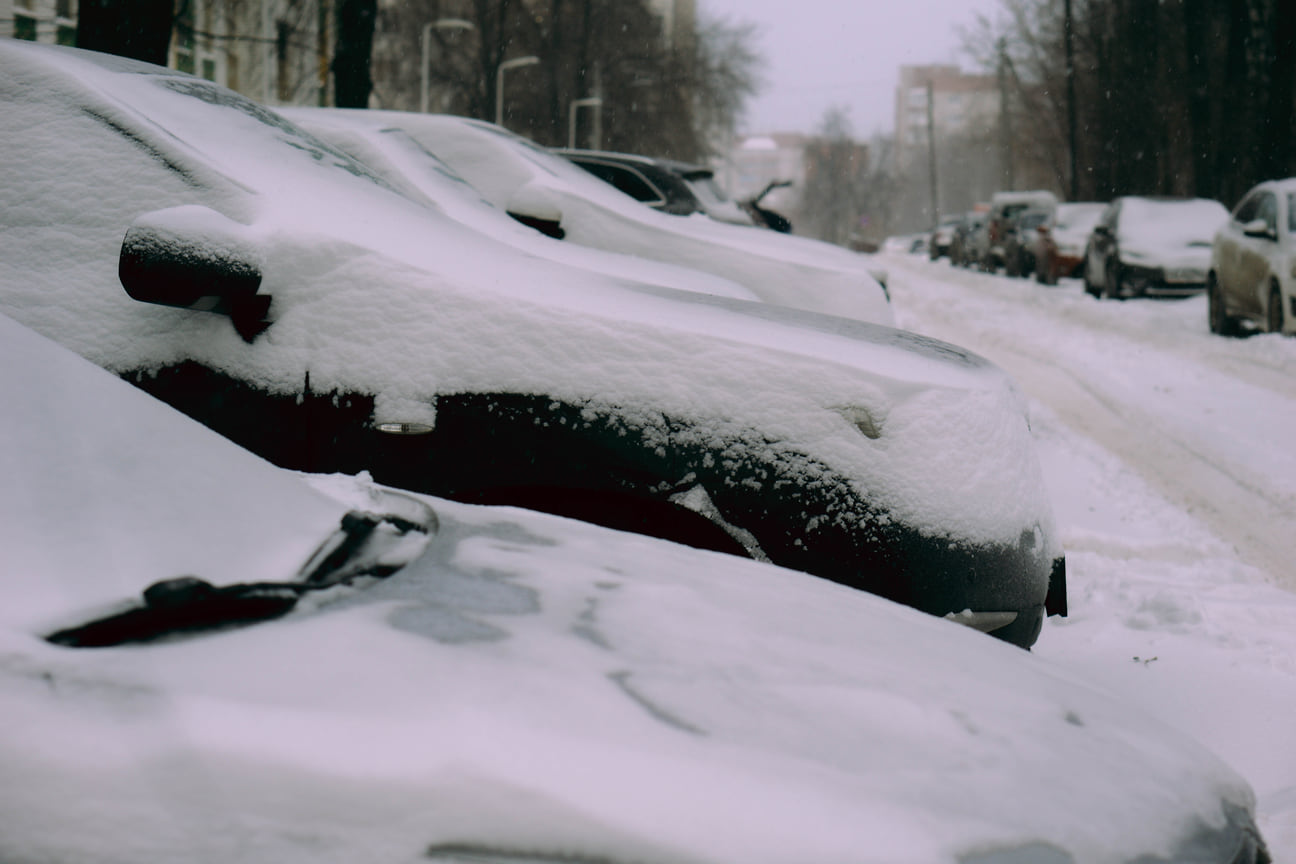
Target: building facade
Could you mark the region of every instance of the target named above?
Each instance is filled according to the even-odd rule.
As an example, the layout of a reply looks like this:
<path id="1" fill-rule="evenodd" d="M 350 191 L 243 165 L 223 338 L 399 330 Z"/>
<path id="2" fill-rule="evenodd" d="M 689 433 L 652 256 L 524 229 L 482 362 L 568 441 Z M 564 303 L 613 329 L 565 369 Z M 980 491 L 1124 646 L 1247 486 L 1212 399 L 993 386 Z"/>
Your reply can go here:
<path id="1" fill-rule="evenodd" d="M 333 0 L 187 0 L 177 6 L 168 53 L 168 66 L 218 82 L 267 105 L 329 104 L 330 100 L 329 62 L 332 52 Z M 77 41 L 77 0 L 0 0 L 0 37 L 75 46 Z"/>

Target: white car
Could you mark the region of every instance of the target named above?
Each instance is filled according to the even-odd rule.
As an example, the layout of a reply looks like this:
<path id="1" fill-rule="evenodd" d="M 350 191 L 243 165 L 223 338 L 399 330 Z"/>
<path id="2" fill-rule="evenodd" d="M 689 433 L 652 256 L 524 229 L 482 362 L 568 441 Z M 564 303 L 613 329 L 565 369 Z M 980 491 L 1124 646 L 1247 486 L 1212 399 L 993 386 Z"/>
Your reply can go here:
<path id="1" fill-rule="evenodd" d="M 0 861 L 101 864 L 217 864 L 675 862 L 1071 862 L 1191 861 L 1206 864 L 1265 863 L 1248 785 L 1198 745 L 1014 648 L 886 601 L 775 567 L 521 510 L 406 500 L 352 476 L 302 478 L 271 466 L 42 337 L 0 316 L 0 512 L 6 565 L 0 569 Z"/>
<path id="2" fill-rule="evenodd" d="M 1243 320 L 1257 324 L 1269 333 L 1296 333 L 1296 177 L 1260 183 L 1243 198 L 1224 225 L 1214 236 L 1208 281 L 1210 331 L 1217 334 L 1234 335 Z"/>
<path id="3" fill-rule="evenodd" d="M 446 163 L 493 204 L 539 230 L 560 234 L 566 242 L 693 268 L 737 282 L 768 303 L 892 326 L 895 318 L 874 261 L 865 256 L 827 243 L 717 221 L 704 215 L 677 216 L 652 209 L 563 158 L 493 124 L 454 116 L 372 111 L 357 119 L 400 131 Z M 398 182 L 418 180 L 403 173 Z"/>
<path id="4" fill-rule="evenodd" d="M 483 198 L 471 185 L 405 131 L 390 122 L 387 112 L 345 109 L 288 107 L 277 109 L 279 113 L 303 129 L 361 161 L 410 198 L 427 203 L 457 221 L 529 255 L 621 279 L 745 300 L 760 300 L 752 291 L 730 280 L 698 270 L 563 242 L 526 227 Z"/>
<path id="5" fill-rule="evenodd" d="M 0 216 L 0 310 L 125 378 L 278 465 L 318 473 L 370 471 L 379 483 L 465 501 L 525 506 L 772 561 L 968 622 L 1021 646 L 1034 643 L 1046 612 L 1064 612 L 1064 560 L 1021 397 L 1000 369 L 956 347 L 876 325 L 618 279 L 526 255 L 392 190 L 371 171 L 260 106 L 202 79 L 94 53 L 0 39 L 1 172 L 7 178 Z"/>

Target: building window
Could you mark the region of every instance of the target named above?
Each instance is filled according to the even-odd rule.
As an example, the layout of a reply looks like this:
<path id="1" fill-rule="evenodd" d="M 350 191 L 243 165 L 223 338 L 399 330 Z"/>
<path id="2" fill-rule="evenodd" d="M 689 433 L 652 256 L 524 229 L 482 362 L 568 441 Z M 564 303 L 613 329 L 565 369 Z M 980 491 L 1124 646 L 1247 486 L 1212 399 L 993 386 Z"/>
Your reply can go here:
<path id="1" fill-rule="evenodd" d="M 30 41 L 36 41 L 37 37 L 37 21 L 35 17 L 15 12 L 14 17 L 14 38 Z"/>

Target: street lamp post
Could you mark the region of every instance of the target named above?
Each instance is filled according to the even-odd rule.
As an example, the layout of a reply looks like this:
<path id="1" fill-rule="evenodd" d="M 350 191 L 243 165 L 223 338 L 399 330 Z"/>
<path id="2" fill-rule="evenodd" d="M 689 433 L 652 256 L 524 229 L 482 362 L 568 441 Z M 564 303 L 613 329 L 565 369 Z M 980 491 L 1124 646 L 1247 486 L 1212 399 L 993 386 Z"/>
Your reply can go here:
<path id="1" fill-rule="evenodd" d="M 496 75 L 496 102 L 495 121 L 496 125 L 503 125 L 503 110 L 504 106 L 503 91 L 504 74 L 506 70 L 526 66 L 535 65 L 540 62 L 538 57 L 531 55 L 519 57 L 500 63 Z"/>
<path id="2" fill-rule="evenodd" d="M 595 96 L 574 100 L 570 103 L 569 112 L 569 125 L 568 148 L 576 148 L 576 132 L 578 111 L 582 107 L 593 107 L 598 117 L 601 111 L 602 101 L 600 97 Z M 593 149 L 598 149 L 600 143 L 597 139 L 593 142 Z M 596 121 L 595 126 L 596 130 L 601 124 Z"/>
<path id="3" fill-rule="evenodd" d="M 433 29 L 464 30 L 476 29 L 471 22 L 464 19 L 450 18 L 442 18 L 425 24 L 422 30 L 421 51 L 421 70 L 420 109 L 421 113 L 427 113 L 429 108 L 430 72 L 431 36 Z"/>

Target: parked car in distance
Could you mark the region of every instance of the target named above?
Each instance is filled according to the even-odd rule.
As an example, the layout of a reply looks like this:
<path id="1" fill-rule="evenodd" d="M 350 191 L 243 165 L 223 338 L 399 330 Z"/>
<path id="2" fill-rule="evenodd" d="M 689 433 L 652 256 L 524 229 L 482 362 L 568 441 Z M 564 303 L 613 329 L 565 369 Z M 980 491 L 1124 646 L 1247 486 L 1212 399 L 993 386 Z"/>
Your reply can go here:
<path id="1" fill-rule="evenodd" d="M 1057 205 L 1056 195 L 1045 190 L 998 192 L 992 196 L 987 217 L 984 249 L 978 249 L 980 268 L 991 273 L 1005 266 L 1005 244 L 1011 229 L 1012 220 L 1021 212 L 1029 208 L 1051 212 Z"/>
<path id="2" fill-rule="evenodd" d="M 1200 292 L 1206 288 L 1213 239 L 1218 229 L 1228 221 L 1228 211 L 1218 201 L 1196 198 L 1122 196 L 1109 203 L 1091 233 L 1087 246 L 1084 273 L 1085 288 L 1090 295 L 1118 299 L 1148 296 L 1184 296 Z"/>
<path id="3" fill-rule="evenodd" d="M 1015 277 L 1028 277 L 1034 272 L 1036 265 L 1034 250 L 1034 242 L 1041 228 L 1047 224 L 1053 216 L 1053 210 L 1031 207 L 1020 211 L 1009 221 L 1006 235 L 1003 243 L 1005 268 L 1007 275 Z"/>
<path id="4" fill-rule="evenodd" d="M 986 216 L 986 210 L 972 210 L 962 216 L 952 235 L 949 256 L 952 264 L 961 267 L 975 266 L 979 262 L 981 253 L 977 249 L 978 234 L 984 235 Z"/>
<path id="5" fill-rule="evenodd" d="M 206 80 L 115 56 L 0 39 L 0 172 L 8 179 L 0 208 L 0 310 L 282 467 L 317 473 L 370 473 L 377 483 L 468 502 L 529 507 L 780 564 L 979 626 L 1021 646 L 1036 640 L 1045 611 L 1064 612 L 1065 564 L 1020 394 L 1003 371 L 959 348 L 875 324 L 618 279 L 525 254 L 399 193 L 371 169 L 265 108 Z M 699 223 L 773 241 L 792 238 L 698 219 Z M 539 152 L 616 197 L 620 193 L 544 150 Z M 41 152 L 43 171 L 23 169 L 33 152 Z M 652 218 L 678 220 L 625 200 Z M 858 284 L 878 290 L 867 274 L 853 273 Z"/>
<path id="6" fill-rule="evenodd" d="M 555 148 L 551 151 L 569 160 L 639 201 L 661 211 L 678 215 L 701 213 L 719 221 L 748 226 L 755 224 L 750 216 L 720 188 L 710 167 L 679 161 L 624 153 L 566 148 Z"/>
<path id="7" fill-rule="evenodd" d="M 1263 182 L 1249 191 L 1214 237 L 1207 286 L 1209 297 L 1209 326 L 1212 333 L 1236 336 L 1243 321 L 1271 333 L 1296 333 L 1296 178 Z"/>
<path id="8" fill-rule="evenodd" d="M 1086 245 L 1094 227 L 1101 217 L 1106 205 L 1099 202 L 1070 202 L 1058 204 L 1052 219 L 1038 229 L 1034 244 L 1035 274 L 1038 283 L 1056 285 L 1060 277 L 1078 277 L 1084 265 Z"/>
<path id="9" fill-rule="evenodd" d="M 962 221 L 962 215 L 948 215 L 943 217 L 930 234 L 928 245 L 929 258 L 934 261 L 948 255 L 956 228 Z"/>
<path id="10" fill-rule="evenodd" d="M 1160 853 L 1203 864 L 1259 864 L 1265 854 L 1248 785 L 1199 744 L 1026 653 L 887 601 L 776 567 L 514 508 L 478 507 L 389 493 L 357 475 L 302 476 L 271 466 L 64 348 L 0 315 L 0 511 L 6 564 L 0 568 L 0 777 L 0 857 L 7 862 L 111 862 L 115 864 L 317 864 L 334 861 L 505 864 L 658 861 L 772 864 L 803 861 L 933 862 L 1149 860 Z"/>

